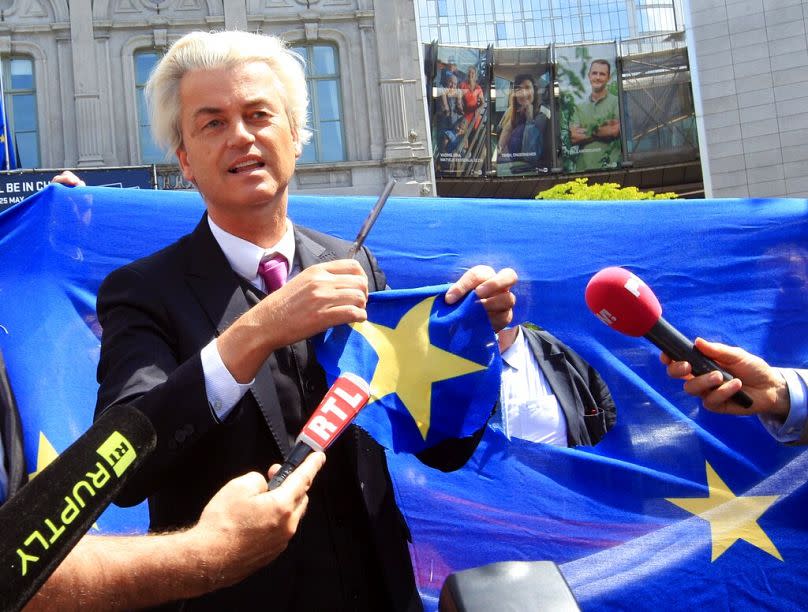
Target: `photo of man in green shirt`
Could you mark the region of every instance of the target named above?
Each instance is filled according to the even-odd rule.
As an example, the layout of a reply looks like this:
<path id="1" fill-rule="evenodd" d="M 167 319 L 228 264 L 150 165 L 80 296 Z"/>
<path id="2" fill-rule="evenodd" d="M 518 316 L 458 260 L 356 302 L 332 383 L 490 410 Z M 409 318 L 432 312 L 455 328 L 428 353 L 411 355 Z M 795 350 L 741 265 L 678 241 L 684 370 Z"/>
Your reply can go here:
<path id="1" fill-rule="evenodd" d="M 588 75 L 591 91 L 587 99 L 577 105 L 570 118 L 569 127 L 570 144 L 577 149 L 578 153 L 575 164 L 575 170 L 580 171 L 616 167 L 621 158 L 620 127 L 618 98 L 607 89 L 611 76 L 611 64 L 605 59 L 594 59 L 590 65 Z"/>

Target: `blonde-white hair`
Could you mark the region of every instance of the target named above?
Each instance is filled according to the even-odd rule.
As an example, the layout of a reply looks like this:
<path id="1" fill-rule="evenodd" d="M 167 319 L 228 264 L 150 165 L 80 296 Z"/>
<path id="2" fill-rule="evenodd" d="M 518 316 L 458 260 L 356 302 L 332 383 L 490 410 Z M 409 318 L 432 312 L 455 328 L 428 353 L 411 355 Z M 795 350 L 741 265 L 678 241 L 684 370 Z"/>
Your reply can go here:
<path id="1" fill-rule="evenodd" d="M 308 118 L 308 93 L 306 84 L 303 59 L 288 47 L 284 41 L 274 36 L 237 31 L 204 32 L 196 30 L 175 41 L 158 63 L 149 78 L 145 88 L 146 101 L 149 109 L 153 134 L 156 144 L 170 154 L 177 150 L 182 144 L 179 88 L 182 77 L 188 72 L 194 70 L 213 70 L 232 67 L 251 62 L 264 62 L 269 66 L 276 78 L 292 128 L 296 130 L 298 137 L 297 149 L 298 155 L 312 136 L 307 126 Z"/>

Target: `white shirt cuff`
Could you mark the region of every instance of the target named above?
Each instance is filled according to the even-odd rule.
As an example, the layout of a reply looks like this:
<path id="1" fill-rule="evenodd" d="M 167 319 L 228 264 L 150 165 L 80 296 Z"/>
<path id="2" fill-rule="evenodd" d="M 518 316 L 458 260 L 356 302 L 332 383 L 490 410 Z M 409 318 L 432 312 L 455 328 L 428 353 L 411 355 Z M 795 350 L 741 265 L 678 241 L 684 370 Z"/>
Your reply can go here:
<path id="1" fill-rule="evenodd" d="M 786 368 L 775 368 L 786 381 L 790 398 L 790 410 L 785 422 L 781 423 L 775 418 L 759 415 L 760 420 L 764 426 L 775 439 L 782 443 L 789 443 L 799 440 L 805 427 L 808 416 L 808 393 L 806 393 L 806 382 L 796 371 Z"/>
<path id="2" fill-rule="evenodd" d="M 220 422 L 225 420 L 236 404 L 245 394 L 255 380 L 245 384 L 238 383 L 226 367 L 222 360 L 217 346 L 216 338 L 202 349 L 200 354 L 205 382 L 206 393 L 210 407 L 214 415 Z"/>

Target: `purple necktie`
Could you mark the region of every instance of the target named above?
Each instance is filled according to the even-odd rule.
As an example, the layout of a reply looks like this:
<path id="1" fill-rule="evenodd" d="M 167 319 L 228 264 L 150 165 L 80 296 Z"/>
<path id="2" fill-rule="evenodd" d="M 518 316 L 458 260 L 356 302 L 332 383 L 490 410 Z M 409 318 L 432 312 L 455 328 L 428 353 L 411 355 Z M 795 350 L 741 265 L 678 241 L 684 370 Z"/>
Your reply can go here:
<path id="1" fill-rule="evenodd" d="M 264 281 L 266 293 L 269 294 L 283 286 L 286 281 L 288 273 L 288 264 L 286 258 L 280 254 L 275 254 L 270 258 L 259 263 L 258 269 L 258 273 Z"/>

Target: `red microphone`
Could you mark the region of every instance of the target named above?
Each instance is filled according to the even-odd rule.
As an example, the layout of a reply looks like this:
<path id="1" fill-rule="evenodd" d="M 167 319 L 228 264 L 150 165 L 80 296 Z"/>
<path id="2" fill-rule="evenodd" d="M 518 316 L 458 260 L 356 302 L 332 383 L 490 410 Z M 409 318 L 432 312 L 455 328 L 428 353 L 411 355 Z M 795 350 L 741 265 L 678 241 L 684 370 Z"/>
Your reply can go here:
<path id="1" fill-rule="evenodd" d="M 591 278 L 586 288 L 585 295 L 587 306 L 602 322 L 619 332 L 634 337 L 645 337 L 674 360 L 690 362 L 693 375 L 700 375 L 715 371 L 720 371 L 726 382 L 734 377 L 719 367 L 716 363 L 702 354 L 691 341 L 666 321 L 662 316 L 662 307 L 653 292 L 639 277 L 625 269 L 618 267 L 609 267 L 600 271 Z M 753 401 L 744 391 L 738 391 L 731 398 L 744 408 L 751 408 Z"/>
<path id="2" fill-rule="evenodd" d="M 369 384 L 361 378 L 351 373 L 344 373 L 337 378 L 296 439 L 296 443 L 289 455 L 280 468 L 268 483 L 268 489 L 272 490 L 280 486 L 286 479 L 304 460 L 313 451 L 325 451 L 350 423 L 369 400 Z"/>

